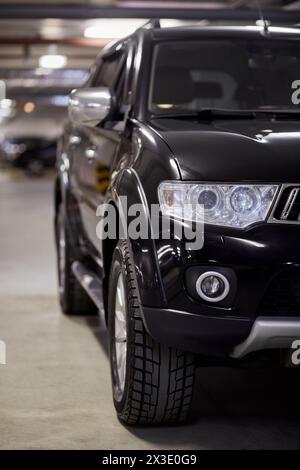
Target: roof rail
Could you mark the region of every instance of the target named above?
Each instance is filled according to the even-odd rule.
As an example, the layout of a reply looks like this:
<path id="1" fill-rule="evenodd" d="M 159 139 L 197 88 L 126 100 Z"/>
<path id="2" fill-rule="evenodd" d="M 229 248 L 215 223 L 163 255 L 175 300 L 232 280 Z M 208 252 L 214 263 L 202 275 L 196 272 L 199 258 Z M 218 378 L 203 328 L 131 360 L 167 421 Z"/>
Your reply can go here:
<path id="1" fill-rule="evenodd" d="M 152 29 L 159 28 L 161 27 L 160 23 L 160 19 L 156 18 L 153 18 L 148 21 L 143 25 L 139 28 L 136 30 L 145 29 Z"/>

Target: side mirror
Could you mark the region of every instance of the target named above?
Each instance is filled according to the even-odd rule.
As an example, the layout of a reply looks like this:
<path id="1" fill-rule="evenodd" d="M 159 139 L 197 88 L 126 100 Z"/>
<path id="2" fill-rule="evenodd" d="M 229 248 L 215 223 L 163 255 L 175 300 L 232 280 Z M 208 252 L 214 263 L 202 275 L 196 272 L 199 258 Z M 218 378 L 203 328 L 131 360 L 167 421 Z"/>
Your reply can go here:
<path id="1" fill-rule="evenodd" d="M 112 107 L 112 95 L 109 89 L 105 87 L 100 87 L 98 88 L 90 88 L 75 90 L 72 91 L 69 98 L 69 104 L 68 108 L 69 112 L 69 116 L 73 123 L 78 124 L 82 124 L 87 126 L 94 127 L 97 125 L 107 117 L 111 111 Z"/>

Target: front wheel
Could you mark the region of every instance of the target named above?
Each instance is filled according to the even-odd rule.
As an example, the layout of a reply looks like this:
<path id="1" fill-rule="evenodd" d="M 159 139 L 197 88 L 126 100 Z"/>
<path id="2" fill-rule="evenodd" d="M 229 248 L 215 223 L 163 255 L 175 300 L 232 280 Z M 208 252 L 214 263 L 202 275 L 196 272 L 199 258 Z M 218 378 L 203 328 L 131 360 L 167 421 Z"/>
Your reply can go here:
<path id="1" fill-rule="evenodd" d="M 113 256 L 109 287 L 108 321 L 110 342 L 110 358 L 113 394 L 114 403 L 119 419 L 126 424 L 171 424 L 183 422 L 187 418 L 192 400 L 195 370 L 195 360 L 193 355 L 160 344 L 151 337 L 145 329 L 141 314 L 141 308 L 133 263 L 128 242 L 122 241 L 117 246 Z"/>

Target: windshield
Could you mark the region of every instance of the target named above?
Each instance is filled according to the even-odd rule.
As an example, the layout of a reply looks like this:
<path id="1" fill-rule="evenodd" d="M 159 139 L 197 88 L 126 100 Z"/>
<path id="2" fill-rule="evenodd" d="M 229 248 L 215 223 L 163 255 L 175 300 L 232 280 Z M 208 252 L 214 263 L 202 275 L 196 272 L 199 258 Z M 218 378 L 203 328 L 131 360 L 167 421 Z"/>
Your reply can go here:
<path id="1" fill-rule="evenodd" d="M 202 109 L 253 110 L 260 110 L 277 109 L 297 111 L 300 107 L 293 103 L 293 97 L 296 91 L 292 86 L 295 81 L 300 79 L 300 44 L 294 40 L 282 40 L 264 39 L 253 41 L 234 41 L 206 40 L 195 42 L 186 41 L 161 43 L 155 47 L 149 102 L 150 111 L 154 114 L 164 114 L 197 112 Z"/>

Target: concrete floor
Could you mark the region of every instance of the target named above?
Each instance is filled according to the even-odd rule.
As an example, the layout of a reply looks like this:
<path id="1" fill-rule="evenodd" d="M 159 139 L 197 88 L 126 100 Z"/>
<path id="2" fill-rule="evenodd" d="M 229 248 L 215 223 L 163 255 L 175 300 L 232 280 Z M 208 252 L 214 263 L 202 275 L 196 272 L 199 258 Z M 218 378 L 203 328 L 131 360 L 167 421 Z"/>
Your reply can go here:
<path id="1" fill-rule="evenodd" d="M 41 180 L 30 180 L 0 172 L 0 339 L 5 341 L 7 346 L 7 366 L 0 365 L 0 449 L 156 449 L 160 448 L 171 449 L 300 449 L 300 409 L 299 404 L 300 370 L 284 370 L 280 371 L 260 370 L 203 369 L 198 372 L 192 424 L 179 428 L 125 428 L 116 419 L 112 404 L 105 332 L 99 325 L 97 318 L 67 318 L 60 313 L 57 300 L 52 220 L 52 181 L 48 178 Z"/>

